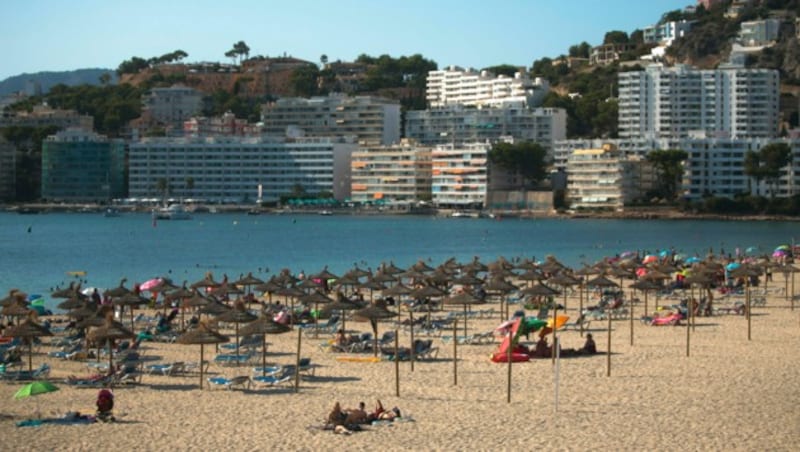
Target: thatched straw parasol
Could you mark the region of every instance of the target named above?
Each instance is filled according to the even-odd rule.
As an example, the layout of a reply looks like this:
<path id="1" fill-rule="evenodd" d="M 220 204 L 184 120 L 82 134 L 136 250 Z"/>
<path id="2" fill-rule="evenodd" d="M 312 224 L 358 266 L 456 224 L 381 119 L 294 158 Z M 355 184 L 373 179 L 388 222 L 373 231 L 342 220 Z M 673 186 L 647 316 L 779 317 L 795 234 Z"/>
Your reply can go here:
<path id="1" fill-rule="evenodd" d="M 204 361 L 204 345 L 209 344 L 215 344 L 224 343 L 230 341 L 227 337 L 217 332 L 210 329 L 205 323 L 201 322 L 197 327 L 185 333 L 177 338 L 175 342 L 182 344 L 200 344 L 200 388 L 202 391 L 203 385 Z"/>
<path id="2" fill-rule="evenodd" d="M 267 346 L 266 337 L 267 334 L 279 334 L 291 331 L 291 328 L 285 325 L 275 322 L 268 316 L 262 316 L 243 326 L 240 332 L 244 335 L 263 335 L 262 352 L 262 375 L 266 375 L 266 350 Z"/>
<path id="3" fill-rule="evenodd" d="M 123 307 L 128 306 L 130 309 L 131 329 L 135 329 L 134 322 L 134 313 L 135 307 L 147 304 L 151 301 L 147 299 L 134 292 L 129 292 L 117 298 L 112 298 L 112 305 Z"/>
<path id="4" fill-rule="evenodd" d="M 106 290 L 104 293 L 105 296 L 113 298 L 118 298 L 132 292 L 123 285 L 127 280 L 126 278 L 122 278 L 118 286 L 112 289 Z M 55 297 L 55 295 L 52 296 Z"/>
<path id="5" fill-rule="evenodd" d="M 511 292 L 519 289 L 517 286 L 507 281 L 501 276 L 495 276 L 487 283 L 483 286 L 486 291 L 490 293 L 495 293 L 500 295 L 500 319 L 501 321 L 509 316 L 509 310 L 508 305 L 505 301 L 506 295 Z"/>
<path id="6" fill-rule="evenodd" d="M 51 336 L 53 335 L 48 329 L 34 321 L 33 318 L 30 317 L 23 322 L 15 326 L 7 328 L 4 332 L 4 335 L 10 337 L 17 337 L 26 339 L 28 341 L 29 349 L 29 372 L 32 373 L 33 369 L 32 365 L 33 343 L 33 339 L 36 337 Z"/>
<path id="7" fill-rule="evenodd" d="M 442 304 L 453 305 L 464 305 L 464 334 L 467 335 L 467 305 L 482 304 L 485 302 L 466 291 L 465 291 L 451 297 L 447 297 L 442 300 Z M 457 333 L 457 321 L 454 321 L 453 333 L 454 355 L 453 359 L 454 367 L 454 385 L 457 385 L 457 346 L 458 342 Z"/>
<path id="8" fill-rule="evenodd" d="M 109 374 L 114 373 L 113 362 L 113 345 L 115 340 L 134 338 L 136 337 L 135 333 L 125 327 L 122 323 L 113 320 L 109 317 L 103 325 L 93 330 L 87 335 L 87 339 L 99 344 L 106 340 L 108 344 L 109 360 Z"/>
<path id="9" fill-rule="evenodd" d="M 374 341 L 374 356 L 377 357 L 378 347 L 378 321 L 381 320 L 396 317 L 398 314 L 388 310 L 386 306 L 385 300 L 376 300 L 371 306 L 358 310 L 354 312 L 354 317 L 361 319 L 369 320 L 373 329 Z"/>
<path id="10" fill-rule="evenodd" d="M 237 358 L 239 355 L 239 323 L 247 323 L 257 319 L 257 317 L 246 310 L 244 304 L 241 300 L 237 300 L 233 308 L 216 316 L 216 320 L 223 322 L 231 322 L 235 324 L 236 352 Z M 237 367 L 239 366 L 239 362 L 237 359 Z"/>

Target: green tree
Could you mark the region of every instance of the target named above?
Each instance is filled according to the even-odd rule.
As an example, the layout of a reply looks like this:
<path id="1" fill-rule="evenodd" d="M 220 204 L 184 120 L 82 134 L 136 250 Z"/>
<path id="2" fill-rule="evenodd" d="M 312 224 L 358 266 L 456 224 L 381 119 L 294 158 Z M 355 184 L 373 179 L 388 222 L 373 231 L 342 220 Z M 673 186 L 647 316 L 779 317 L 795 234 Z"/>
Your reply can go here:
<path id="1" fill-rule="evenodd" d="M 489 161 L 509 171 L 518 173 L 525 181 L 527 186 L 533 186 L 545 178 L 547 174 L 546 155 L 546 150 L 539 144 L 532 142 L 509 143 L 501 142 L 493 145 L 489 152 Z"/>
<path id="2" fill-rule="evenodd" d="M 752 151 L 746 151 L 743 162 L 743 173 L 749 177 L 748 182 L 748 192 L 752 193 L 752 187 L 751 182 L 754 178 L 756 182 L 756 196 L 758 194 L 760 182 L 763 177 L 763 172 L 761 166 L 760 157 L 759 153 Z"/>
<path id="3" fill-rule="evenodd" d="M 192 176 L 187 176 L 185 179 L 185 188 L 188 196 L 191 197 L 191 194 L 195 186 L 195 180 Z"/>
<path id="4" fill-rule="evenodd" d="M 517 66 L 506 64 L 492 66 L 482 69 L 488 71 L 496 75 L 504 75 L 509 77 L 513 77 L 520 70 Z"/>
<path id="5" fill-rule="evenodd" d="M 570 57 L 581 58 L 589 58 L 591 50 L 591 45 L 585 41 L 584 41 L 579 44 L 570 46 L 568 52 Z"/>
<path id="6" fill-rule="evenodd" d="M 148 68 L 150 65 L 147 60 L 139 57 L 134 56 L 129 60 L 124 60 L 118 67 L 116 71 L 118 75 L 129 74 L 135 74 L 139 72 L 143 69 Z"/>
<path id="7" fill-rule="evenodd" d="M 295 95 L 303 97 L 310 97 L 318 94 L 318 81 L 319 71 L 317 67 L 312 65 L 308 65 L 295 69 L 290 76 L 290 85 Z"/>
<path id="8" fill-rule="evenodd" d="M 683 163 L 688 157 L 687 151 L 676 149 L 669 149 L 667 150 L 655 150 L 648 153 L 646 159 L 652 163 L 659 174 L 658 180 L 659 184 L 658 190 L 661 197 L 671 201 L 675 199 L 677 195 L 677 191 L 683 172 Z"/>
<path id="9" fill-rule="evenodd" d="M 157 179 L 155 186 L 157 192 L 161 194 L 163 200 L 165 201 L 168 195 L 169 187 L 169 183 L 167 178 L 162 177 L 162 178 Z"/>
<path id="10" fill-rule="evenodd" d="M 770 197 L 774 199 L 775 189 L 784 169 L 791 163 L 792 159 L 791 147 L 788 144 L 780 142 L 766 144 L 759 152 L 763 170 L 763 175 L 770 185 Z"/>
<path id="11" fill-rule="evenodd" d="M 604 37 L 603 44 L 628 44 L 629 40 L 628 34 L 623 31 L 614 30 L 616 31 L 610 31 L 606 33 Z"/>

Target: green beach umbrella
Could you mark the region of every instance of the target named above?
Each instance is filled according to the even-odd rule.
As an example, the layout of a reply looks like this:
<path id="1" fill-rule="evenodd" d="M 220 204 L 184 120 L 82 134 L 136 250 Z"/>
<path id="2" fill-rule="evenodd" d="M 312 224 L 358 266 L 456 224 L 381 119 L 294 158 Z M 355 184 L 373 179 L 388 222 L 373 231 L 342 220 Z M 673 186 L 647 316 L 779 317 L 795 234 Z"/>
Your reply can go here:
<path id="1" fill-rule="evenodd" d="M 35 381 L 27 384 L 18 390 L 14 395 L 14 399 L 20 399 L 56 391 L 60 389 L 49 381 L 43 380 L 41 381 Z"/>

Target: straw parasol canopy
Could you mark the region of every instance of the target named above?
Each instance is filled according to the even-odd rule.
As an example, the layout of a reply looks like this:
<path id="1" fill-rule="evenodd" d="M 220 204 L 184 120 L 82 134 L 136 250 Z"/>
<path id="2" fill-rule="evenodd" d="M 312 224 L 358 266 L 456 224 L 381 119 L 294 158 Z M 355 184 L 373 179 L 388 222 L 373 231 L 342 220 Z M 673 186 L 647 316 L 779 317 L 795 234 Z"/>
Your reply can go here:
<path id="1" fill-rule="evenodd" d="M 74 282 L 70 282 L 68 287 L 56 290 L 51 293 L 51 298 L 70 298 L 75 291 Z M 16 289 L 12 289 L 11 292 L 18 290 Z"/>
<path id="2" fill-rule="evenodd" d="M 527 296 L 552 296 L 560 294 L 561 292 L 542 283 L 538 283 L 530 287 L 520 290 L 520 294 Z"/>
<path id="3" fill-rule="evenodd" d="M 227 337 L 209 328 L 205 323 L 201 322 L 197 327 L 185 333 L 177 338 L 176 342 L 180 344 L 200 344 L 200 388 L 202 391 L 203 385 L 204 361 L 204 346 L 207 344 L 215 344 L 224 343 L 230 341 Z"/>
<path id="4" fill-rule="evenodd" d="M 88 303 L 85 299 L 75 298 L 70 298 L 60 303 L 56 306 L 58 309 L 66 311 L 83 307 Z"/>
<path id="5" fill-rule="evenodd" d="M 464 308 L 464 334 L 467 335 L 467 312 L 468 306 L 481 304 L 485 304 L 485 301 L 475 296 L 471 293 L 465 290 L 453 296 L 442 298 L 442 305 L 462 305 Z"/>
<path id="6" fill-rule="evenodd" d="M 396 317 L 398 314 L 388 310 L 386 306 L 385 300 L 376 300 L 371 306 L 358 310 L 354 312 L 354 318 L 369 320 L 373 329 L 374 343 L 373 349 L 374 351 L 374 356 L 377 356 L 378 346 L 377 348 L 378 340 L 378 321 L 390 318 Z"/>
<path id="7" fill-rule="evenodd" d="M 37 323 L 30 317 L 23 322 L 15 326 L 7 328 L 4 332 L 4 335 L 10 337 L 18 337 L 27 339 L 29 347 L 29 372 L 33 372 L 32 359 L 33 338 L 53 335 L 47 328 Z"/>
<path id="8" fill-rule="evenodd" d="M 266 339 L 266 334 L 281 334 L 291 331 L 291 328 L 285 325 L 276 322 L 268 316 L 264 316 L 262 315 L 255 320 L 243 326 L 240 331 L 241 334 L 246 336 L 253 335 L 262 335 L 263 339 L 262 348 L 262 375 L 266 375 L 266 350 L 267 346 Z"/>
<path id="9" fill-rule="evenodd" d="M 585 286 L 592 287 L 619 287 L 619 284 L 613 281 L 602 275 L 596 277 L 587 281 Z"/>
<path id="10" fill-rule="evenodd" d="M 136 306 L 147 304 L 150 300 L 147 299 L 134 292 L 129 292 L 117 298 L 112 298 L 112 305 L 123 307 L 127 306 L 130 308 L 131 328 L 134 329 L 134 319 L 133 312 Z"/>
<path id="11" fill-rule="evenodd" d="M 122 278 L 118 286 L 112 289 L 106 290 L 103 294 L 108 297 L 115 298 L 121 297 L 132 292 L 123 285 L 127 280 L 126 278 Z M 55 295 L 52 296 L 55 297 Z"/>
<path id="12" fill-rule="evenodd" d="M 508 306 L 505 302 L 505 298 L 506 294 L 519 289 L 518 287 L 499 276 L 493 276 L 483 287 L 488 292 L 496 293 L 500 295 L 500 309 L 501 321 L 503 315 L 508 316 Z M 504 309 L 504 305 L 505 303 L 505 312 Z"/>
<path id="13" fill-rule="evenodd" d="M 3 307 L 0 311 L 0 316 L 17 317 L 27 317 L 32 310 L 28 309 L 24 303 L 15 302 Z"/>
<path id="14" fill-rule="evenodd" d="M 413 271 L 421 273 L 426 273 L 431 272 L 435 269 L 426 264 L 423 260 L 418 260 L 417 262 L 408 268 L 409 271 Z"/>
<path id="15" fill-rule="evenodd" d="M 252 275 L 252 272 L 249 272 L 247 275 L 233 282 L 237 286 L 244 286 L 248 289 L 250 286 L 254 286 L 265 283 L 264 281 Z"/>
<path id="16" fill-rule="evenodd" d="M 404 272 L 404 270 L 396 266 L 392 260 L 388 265 L 384 263 L 381 265 L 380 269 L 383 273 L 387 274 L 394 275 Z"/>
<path id="17" fill-rule="evenodd" d="M 359 305 L 343 297 L 325 305 L 324 310 L 330 312 L 337 311 L 341 311 L 342 329 L 346 331 L 346 327 L 344 311 L 352 310 L 354 311 L 359 309 L 363 307 Z"/>
<path id="18" fill-rule="evenodd" d="M 26 299 L 27 295 L 17 289 L 11 289 L 8 295 L 0 301 L 0 306 L 4 307 L 9 306 L 13 304 L 26 304 L 27 300 Z"/>

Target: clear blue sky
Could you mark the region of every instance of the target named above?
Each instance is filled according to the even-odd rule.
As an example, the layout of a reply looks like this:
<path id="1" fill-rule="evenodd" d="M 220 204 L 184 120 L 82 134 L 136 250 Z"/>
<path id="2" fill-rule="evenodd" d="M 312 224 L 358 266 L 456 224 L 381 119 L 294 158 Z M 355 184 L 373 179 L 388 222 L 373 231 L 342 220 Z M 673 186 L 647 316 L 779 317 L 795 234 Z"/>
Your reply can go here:
<path id="1" fill-rule="evenodd" d="M 351 0 L 213 0 L 127 0 L 4 0 L 0 12 L 0 80 L 23 73 L 99 67 L 114 69 L 123 61 L 134 56 L 149 58 L 180 49 L 189 53 L 188 61 L 228 61 L 224 54 L 236 41 L 243 40 L 251 47 L 251 55 L 288 55 L 316 62 L 323 53 L 331 60 L 351 60 L 362 53 L 375 56 L 386 54 L 396 57 L 418 53 L 437 62 L 440 67 L 451 65 L 480 68 L 500 64 L 528 66 L 536 59 L 566 54 L 569 46 L 584 41 L 597 46 L 609 30 L 631 31 L 657 22 L 662 13 L 694 4 L 694 0 Z"/>

